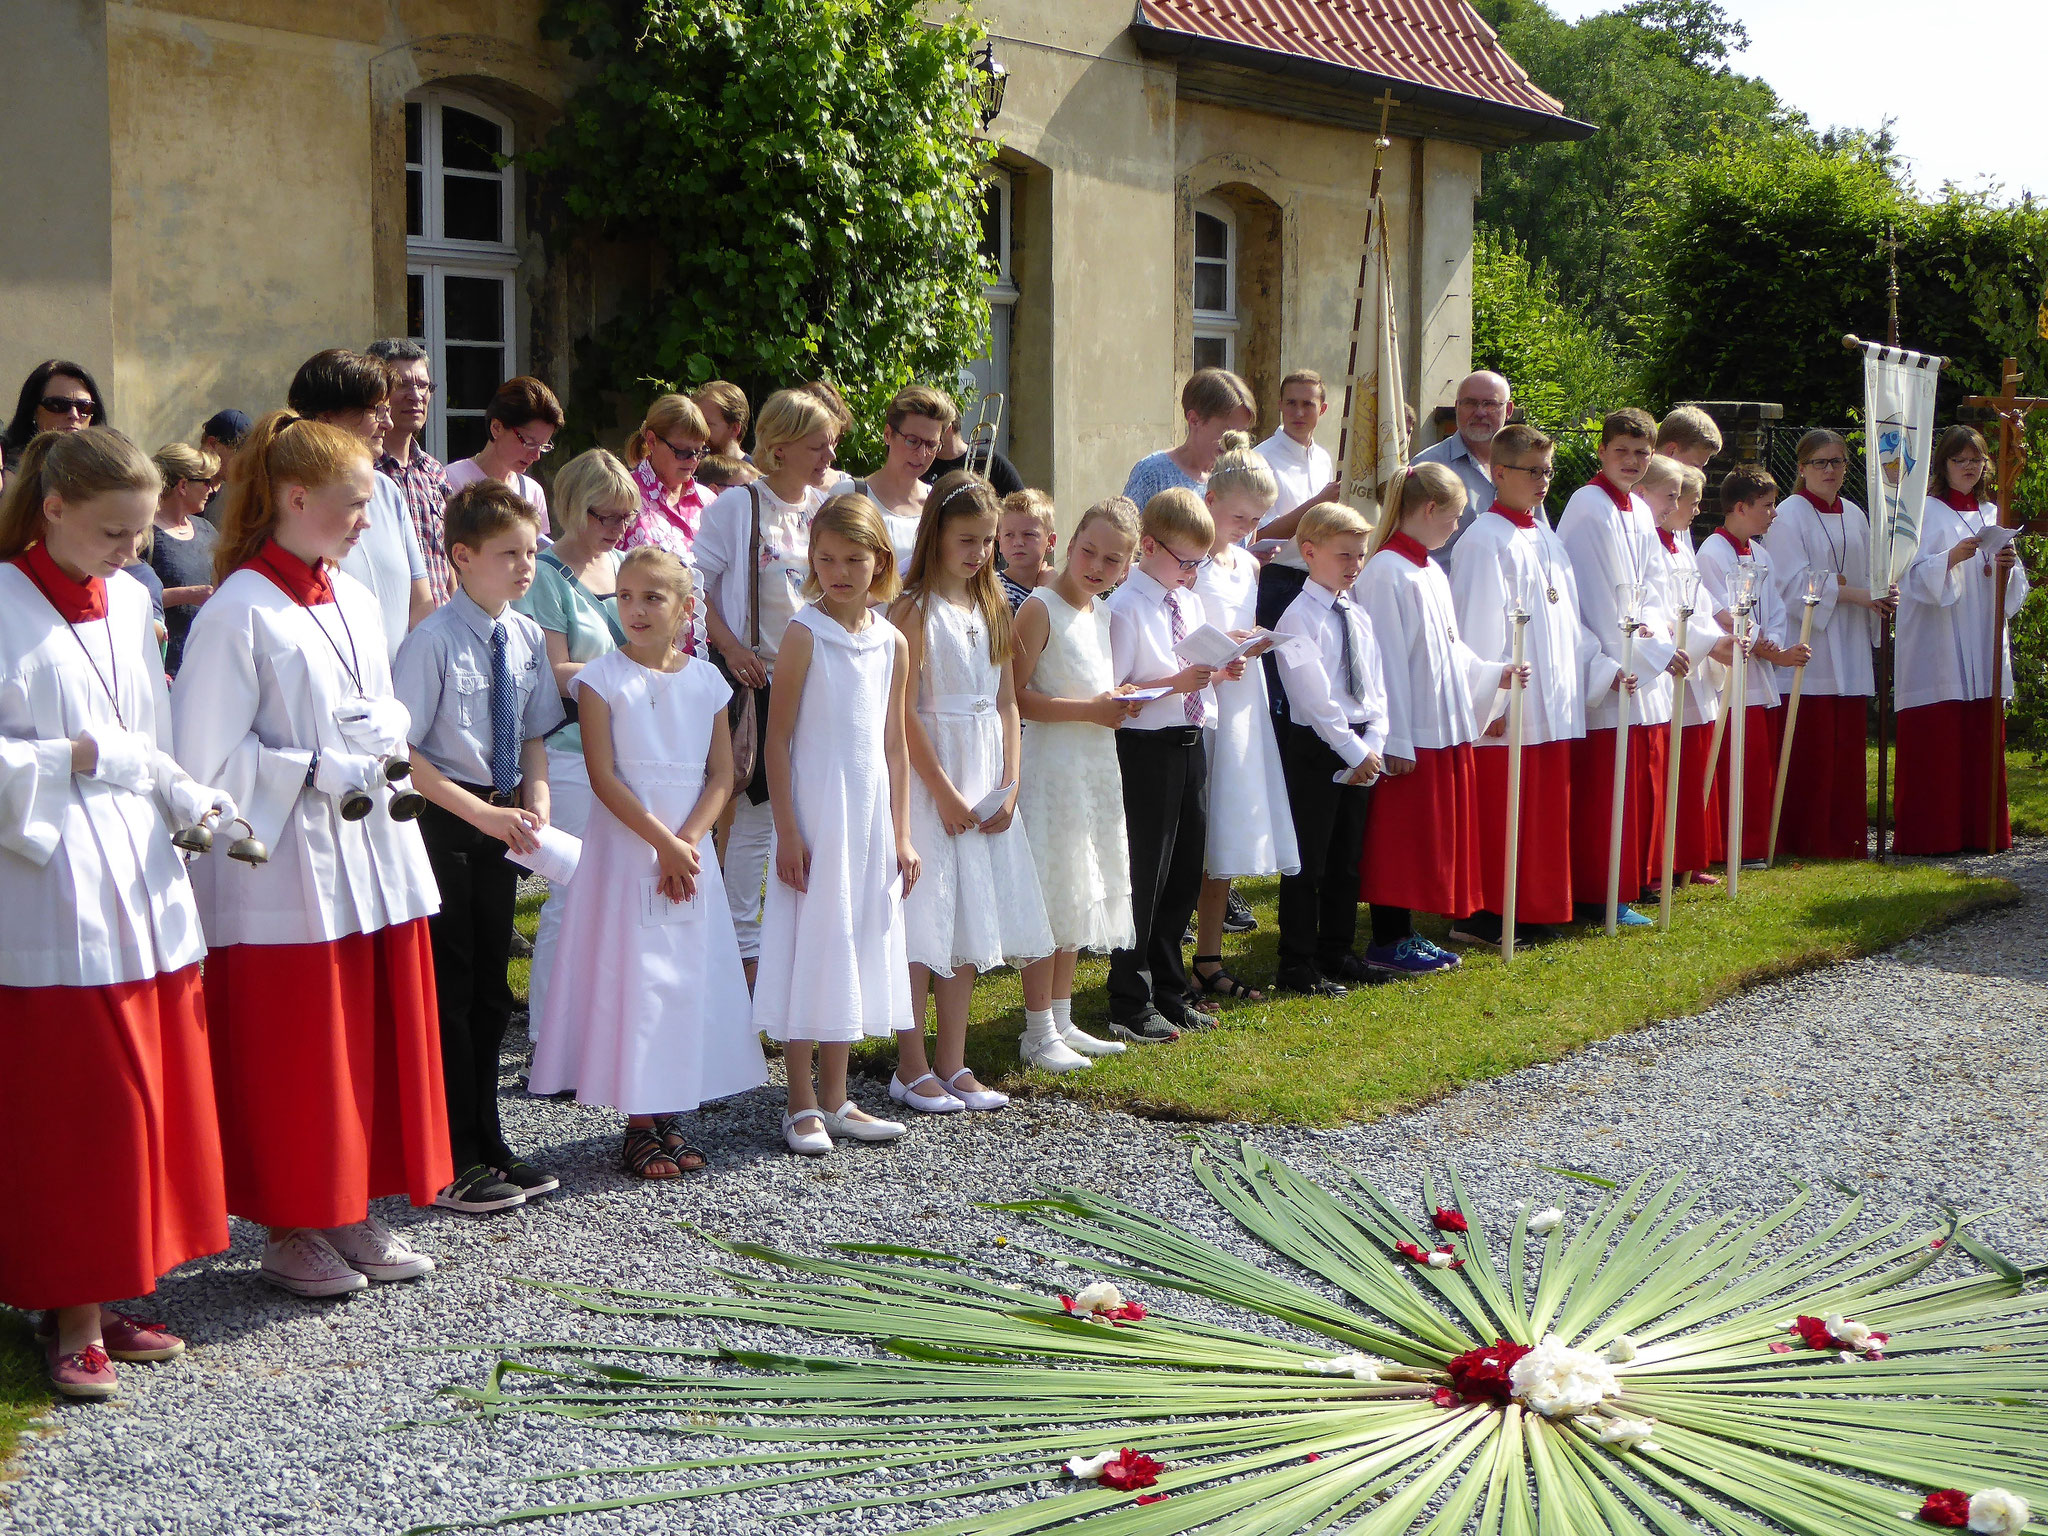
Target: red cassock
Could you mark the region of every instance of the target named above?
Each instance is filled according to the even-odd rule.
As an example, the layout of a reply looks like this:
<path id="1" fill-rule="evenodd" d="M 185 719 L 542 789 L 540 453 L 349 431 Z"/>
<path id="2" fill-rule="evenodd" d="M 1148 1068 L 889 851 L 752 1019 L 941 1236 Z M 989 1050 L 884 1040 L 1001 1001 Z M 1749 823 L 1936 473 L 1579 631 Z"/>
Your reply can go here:
<path id="1" fill-rule="evenodd" d="M 1833 859 L 1861 859 L 1867 855 L 1868 816 L 1865 696 L 1803 695 L 1791 746 L 1777 849 L 1778 855 Z"/>
<path id="2" fill-rule="evenodd" d="M 1785 711 L 1783 706 L 1771 707 L 1752 703 L 1745 713 L 1745 763 L 1742 838 L 1742 860 L 1763 860 L 1768 847 L 1769 822 L 1775 786 L 1775 770 Z M 1718 813 L 1719 829 L 1717 845 L 1726 860 L 1727 814 L 1726 796 L 1729 791 L 1729 768 L 1734 733 L 1732 724 L 1724 735 L 1716 770 L 1716 787 L 1722 798 Z"/>
<path id="3" fill-rule="evenodd" d="M 1573 895 L 1578 902 L 1604 905 L 1608 884 L 1614 772 L 1615 729 L 1609 726 L 1571 743 L 1571 862 Z M 1643 890 L 1661 885 L 1664 781 L 1668 746 L 1666 725 L 1631 725 L 1623 813 L 1620 902 L 1637 900 Z"/>
<path id="4" fill-rule="evenodd" d="M 1893 850 L 1899 854 L 1930 855 L 1985 851 L 1986 809 L 1994 761 L 1997 765 L 1998 850 L 2012 845 L 2003 760 L 1995 752 L 2002 701 L 1987 698 L 1964 701 L 1943 701 L 1897 712 Z"/>
<path id="5" fill-rule="evenodd" d="M 1483 905 L 1478 774 L 1470 742 L 1448 748 L 1418 748 L 1415 770 L 1399 777 L 1382 777 L 1373 789 L 1360 864 L 1360 899 L 1371 904 L 1401 907 L 1458 918 L 1469 916 Z"/>
<path id="6" fill-rule="evenodd" d="M 425 918 L 310 945 L 229 945 L 209 953 L 205 978 L 228 1205 L 234 1214 L 275 1227 L 334 1228 L 363 1220 L 368 1199 L 401 1194 L 422 1207 L 452 1178 L 431 947 Z"/>
<path id="7" fill-rule="evenodd" d="M 199 965 L 140 980 L 100 986 L 0 987 L 0 1162 L 11 1171 L 7 1237 L 0 1244 L 0 1302 L 22 1309 L 57 1308 L 143 1295 L 154 1290 L 158 1276 L 193 1258 L 226 1248 L 228 1233 Z"/>
<path id="8" fill-rule="evenodd" d="M 1558 925 L 1572 919 L 1573 893 L 1570 841 L 1572 794 L 1571 741 L 1558 740 L 1522 748 L 1516 921 Z M 1508 750 L 1491 746 L 1475 748 L 1482 909 L 1496 913 L 1505 912 Z"/>
<path id="9" fill-rule="evenodd" d="M 1707 770 L 1714 729 L 1709 722 L 1684 726 L 1680 763 L 1680 810 L 1674 854 L 1674 872 L 1702 872 L 1725 859 L 1726 813 L 1718 771 L 1707 789 Z"/>

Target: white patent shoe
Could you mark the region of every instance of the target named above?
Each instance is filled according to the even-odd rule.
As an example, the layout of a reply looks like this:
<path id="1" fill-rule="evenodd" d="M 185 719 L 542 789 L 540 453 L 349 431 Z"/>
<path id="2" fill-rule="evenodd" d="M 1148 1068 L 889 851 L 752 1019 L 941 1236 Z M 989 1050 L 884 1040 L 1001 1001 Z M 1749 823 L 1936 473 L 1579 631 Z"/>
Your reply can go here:
<path id="1" fill-rule="evenodd" d="M 945 1089 L 936 1074 L 928 1071 L 905 1086 L 893 1073 L 888 1084 L 888 1094 L 893 1101 L 906 1107 L 927 1114 L 942 1114 L 958 1112 L 968 1107 L 965 1102 Z M 915 1090 L 927 1083 L 933 1085 L 933 1092 L 923 1095 Z"/>
<path id="2" fill-rule="evenodd" d="M 820 1156 L 833 1153 L 834 1145 L 829 1131 L 830 1117 L 822 1109 L 809 1109 L 803 1111 L 787 1112 L 782 1117 L 782 1130 L 786 1144 L 791 1151 L 808 1156 Z M 818 1124 L 819 1129 L 802 1131 L 797 1129 L 799 1123 L 813 1121 Z"/>
<path id="3" fill-rule="evenodd" d="M 907 1127 L 902 1123 L 885 1119 L 859 1116 L 856 1102 L 849 1098 L 837 1111 L 825 1112 L 824 1118 L 828 1131 L 834 1136 L 865 1142 L 880 1142 L 891 1141 L 905 1135 Z"/>
<path id="4" fill-rule="evenodd" d="M 1011 1101 L 1007 1094 L 994 1090 L 961 1088 L 960 1079 L 973 1076 L 969 1068 L 964 1067 L 946 1081 L 947 1091 L 970 1110 L 989 1111 L 1008 1107 Z"/>

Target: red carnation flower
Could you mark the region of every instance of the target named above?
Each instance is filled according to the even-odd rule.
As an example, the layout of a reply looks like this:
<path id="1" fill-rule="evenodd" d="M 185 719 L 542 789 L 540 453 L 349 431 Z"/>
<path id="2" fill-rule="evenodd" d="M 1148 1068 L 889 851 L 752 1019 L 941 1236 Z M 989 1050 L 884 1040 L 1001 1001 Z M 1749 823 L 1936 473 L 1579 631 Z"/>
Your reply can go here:
<path id="1" fill-rule="evenodd" d="M 1163 1463 L 1145 1454 L 1123 1447 L 1117 1458 L 1104 1466 L 1098 1478 L 1101 1484 L 1123 1492 L 1153 1486 L 1164 1467 Z"/>
<path id="2" fill-rule="evenodd" d="M 1439 1208 L 1434 1211 L 1432 1218 L 1434 1224 L 1439 1231 L 1466 1233 L 1469 1229 L 1468 1221 L 1461 1213 L 1453 1209 Z"/>
<path id="3" fill-rule="evenodd" d="M 1304 1457 L 1306 1462 L 1315 1462 L 1322 1459 L 1321 1453 L 1311 1452 Z"/>
<path id="4" fill-rule="evenodd" d="M 1457 1406 L 1461 1401 L 1448 1385 L 1434 1389 L 1433 1400 L 1437 1407 L 1446 1408 Z"/>
<path id="5" fill-rule="evenodd" d="M 1490 1401 L 1504 1406 L 1513 1395 L 1509 1372 L 1516 1362 L 1531 1351 L 1530 1346 L 1501 1339 L 1492 1346 L 1469 1351 L 1451 1360 L 1447 1366 L 1450 1382 L 1457 1395 L 1465 1399 Z"/>
<path id="6" fill-rule="evenodd" d="M 1939 1526 L 1954 1528 L 1966 1528 L 1969 1517 L 1969 1500 L 1967 1494 L 1958 1489 L 1943 1489 L 1929 1495 L 1919 1512 L 1919 1517 L 1922 1521 Z"/>
<path id="7" fill-rule="evenodd" d="M 1412 1241 L 1401 1241 L 1396 1244 L 1396 1251 L 1416 1263 L 1426 1263 L 1429 1252 Z"/>
<path id="8" fill-rule="evenodd" d="M 1808 1348 L 1819 1351 L 1841 1348 L 1821 1318 L 1800 1314 L 1792 1325 Z"/>

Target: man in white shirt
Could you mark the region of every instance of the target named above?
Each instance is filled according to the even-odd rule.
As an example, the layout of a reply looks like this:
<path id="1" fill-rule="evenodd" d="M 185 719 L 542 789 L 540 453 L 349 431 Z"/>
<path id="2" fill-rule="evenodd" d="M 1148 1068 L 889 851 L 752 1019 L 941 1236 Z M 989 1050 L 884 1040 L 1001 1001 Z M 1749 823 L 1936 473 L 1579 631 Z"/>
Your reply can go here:
<path id="1" fill-rule="evenodd" d="M 1260 572 L 1256 616 L 1259 626 L 1271 629 L 1302 589 L 1309 576 L 1295 534 L 1298 523 L 1311 507 L 1337 501 L 1340 491 L 1330 454 L 1315 441 L 1315 431 L 1329 404 L 1321 374 L 1304 368 L 1288 374 L 1282 382 L 1280 402 L 1282 428 L 1256 448 L 1273 471 L 1280 493 L 1258 532 L 1261 539 L 1277 538 L 1284 541 Z M 1286 721 L 1289 708 L 1275 658 L 1270 652 L 1265 659 L 1269 698 L 1276 721 Z"/>
<path id="2" fill-rule="evenodd" d="M 1496 497 L 1491 467 L 1491 441 L 1507 421 L 1511 406 L 1510 381 L 1496 372 L 1482 371 L 1468 375 L 1458 386 L 1454 404 L 1457 432 L 1416 455 L 1414 461 L 1442 464 L 1457 474 L 1467 490 L 1467 503 L 1456 530 L 1445 544 L 1431 553 L 1433 558 L 1448 571 L 1457 541 L 1474 520 L 1490 509 Z"/>

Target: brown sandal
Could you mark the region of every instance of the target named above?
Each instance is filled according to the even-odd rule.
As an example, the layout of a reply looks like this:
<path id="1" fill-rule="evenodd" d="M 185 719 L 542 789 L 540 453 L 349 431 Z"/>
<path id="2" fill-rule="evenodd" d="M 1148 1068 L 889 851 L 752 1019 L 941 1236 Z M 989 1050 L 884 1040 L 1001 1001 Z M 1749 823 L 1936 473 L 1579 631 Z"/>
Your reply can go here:
<path id="1" fill-rule="evenodd" d="M 622 1165 L 626 1171 L 642 1179 L 659 1181 L 679 1178 L 681 1171 L 653 1127 L 629 1127 L 625 1134 L 622 1150 Z M 666 1164 L 670 1172 L 653 1171 L 656 1164 Z"/>

